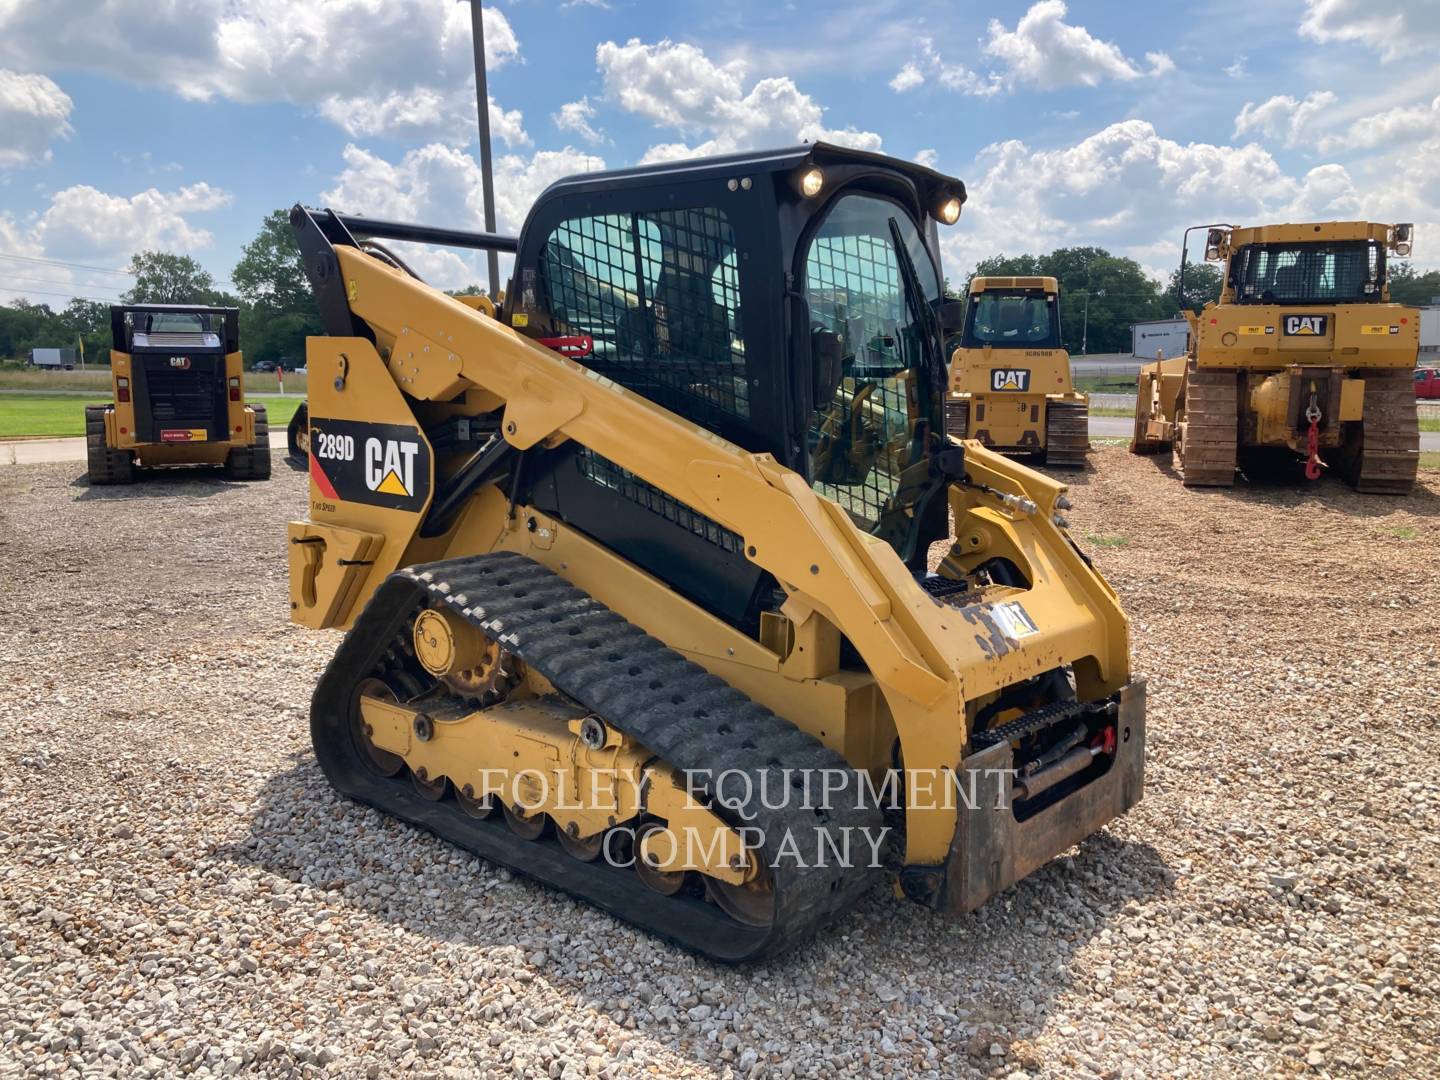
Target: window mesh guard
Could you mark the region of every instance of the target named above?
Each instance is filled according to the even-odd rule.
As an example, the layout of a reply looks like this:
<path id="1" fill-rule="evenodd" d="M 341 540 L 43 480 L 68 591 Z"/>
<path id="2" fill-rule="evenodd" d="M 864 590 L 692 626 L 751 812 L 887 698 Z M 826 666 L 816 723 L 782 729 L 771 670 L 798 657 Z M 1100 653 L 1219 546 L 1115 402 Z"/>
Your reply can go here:
<path id="1" fill-rule="evenodd" d="M 845 361 L 841 383 L 830 403 L 816 409 L 809 435 L 815 489 L 871 528 L 879 522 L 883 509 L 894 494 L 908 453 L 909 422 L 907 352 L 916 345 L 908 322 L 897 258 L 888 239 L 872 235 L 817 236 L 807 257 L 806 288 L 812 323 L 840 335 Z"/>
<path id="2" fill-rule="evenodd" d="M 1361 302 L 1379 299 L 1380 249 L 1378 243 L 1361 242 L 1338 244 L 1248 244 L 1240 256 L 1237 278 L 1240 301 L 1246 303 Z"/>
<path id="3" fill-rule="evenodd" d="M 548 237 L 540 267 L 552 317 L 560 332 L 591 335 L 596 354 L 587 361 L 592 368 L 653 401 L 711 429 L 733 419 L 750 417 L 749 384 L 744 352 L 734 238 L 726 217 L 716 208 L 572 218 L 562 223 Z"/>

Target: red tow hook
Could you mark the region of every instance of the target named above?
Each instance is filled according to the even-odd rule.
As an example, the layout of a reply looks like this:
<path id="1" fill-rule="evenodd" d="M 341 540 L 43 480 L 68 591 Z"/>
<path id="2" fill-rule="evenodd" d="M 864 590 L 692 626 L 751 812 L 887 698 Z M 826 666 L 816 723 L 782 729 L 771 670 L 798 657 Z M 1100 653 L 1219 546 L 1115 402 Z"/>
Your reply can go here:
<path id="1" fill-rule="evenodd" d="M 1319 432 L 1318 423 L 1322 415 L 1317 400 L 1317 395 L 1312 391 L 1310 402 L 1304 417 L 1309 423 L 1307 439 L 1307 458 L 1305 466 L 1305 476 L 1308 481 L 1318 480 L 1322 473 L 1319 457 Z"/>
<path id="2" fill-rule="evenodd" d="M 1103 753 L 1109 755 L 1115 754 L 1117 739 L 1115 726 L 1113 724 L 1106 727 L 1091 740 L 1089 744 L 1093 754 Z"/>
<path id="3" fill-rule="evenodd" d="M 538 343 L 554 350 L 568 358 L 578 358 L 593 355 L 594 351 L 594 344 L 593 337 L 589 335 L 577 335 L 537 339 Z"/>

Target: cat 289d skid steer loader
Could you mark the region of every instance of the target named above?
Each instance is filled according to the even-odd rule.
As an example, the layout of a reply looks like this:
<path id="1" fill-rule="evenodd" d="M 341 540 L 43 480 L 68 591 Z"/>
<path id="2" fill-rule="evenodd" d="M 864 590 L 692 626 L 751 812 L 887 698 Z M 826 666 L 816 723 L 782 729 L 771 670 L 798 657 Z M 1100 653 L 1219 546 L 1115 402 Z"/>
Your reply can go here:
<path id="1" fill-rule="evenodd" d="M 890 866 L 904 895 L 945 912 L 969 911 L 1126 810 L 1142 794 L 1144 685 L 1129 672 L 1127 623 L 1114 594 L 1066 534 L 1064 486 L 1003 457 L 943 435 L 945 372 L 936 222 L 954 223 L 965 196 L 960 181 L 882 156 L 816 144 L 790 150 L 681 162 L 561 180 L 539 196 L 517 241 L 294 208 L 292 221 L 329 335 L 309 340 L 309 516 L 289 526 L 292 618 L 305 626 L 349 628 L 314 694 L 310 729 L 320 767 L 341 791 L 722 962 L 774 955 L 838 917 Z M 515 267 L 504 305 L 453 298 L 419 281 L 383 239 L 513 250 Z"/>

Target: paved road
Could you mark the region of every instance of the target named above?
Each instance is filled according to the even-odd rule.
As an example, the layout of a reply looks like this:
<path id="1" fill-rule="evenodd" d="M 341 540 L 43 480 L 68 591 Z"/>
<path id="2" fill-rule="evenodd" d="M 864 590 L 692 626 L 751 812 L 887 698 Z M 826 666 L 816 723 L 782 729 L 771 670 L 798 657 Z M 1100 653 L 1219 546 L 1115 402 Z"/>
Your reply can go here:
<path id="1" fill-rule="evenodd" d="M 84 437 L 50 438 L 0 441 L 0 466 L 22 464 L 69 462 L 83 462 L 86 457 L 86 441 Z M 287 434 L 284 430 L 270 433 L 271 450 L 282 455 L 287 452 Z"/>
<path id="2" fill-rule="evenodd" d="M 0 466 L 58 462 L 84 462 L 86 454 L 84 437 L 70 438 L 0 441 Z M 1119 437 L 1129 438 L 1133 430 L 1133 421 L 1126 417 L 1108 417 L 1096 416 L 1090 418 L 1089 430 L 1092 437 L 1114 438 Z M 1421 449 L 1425 451 L 1440 451 L 1440 432 L 1422 432 L 1420 436 Z M 287 451 L 286 432 L 272 432 L 270 438 L 272 450 L 281 456 Z"/>

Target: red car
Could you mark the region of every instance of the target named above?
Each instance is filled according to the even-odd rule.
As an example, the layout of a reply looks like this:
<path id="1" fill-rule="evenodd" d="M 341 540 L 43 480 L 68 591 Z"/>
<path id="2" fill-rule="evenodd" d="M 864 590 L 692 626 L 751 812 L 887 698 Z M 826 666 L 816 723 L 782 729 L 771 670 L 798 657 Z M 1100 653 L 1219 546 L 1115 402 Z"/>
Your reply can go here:
<path id="1" fill-rule="evenodd" d="M 1415 389 L 1415 397 L 1420 398 L 1440 398 L 1440 369 L 1430 368 L 1417 368 L 1414 373 Z"/>

